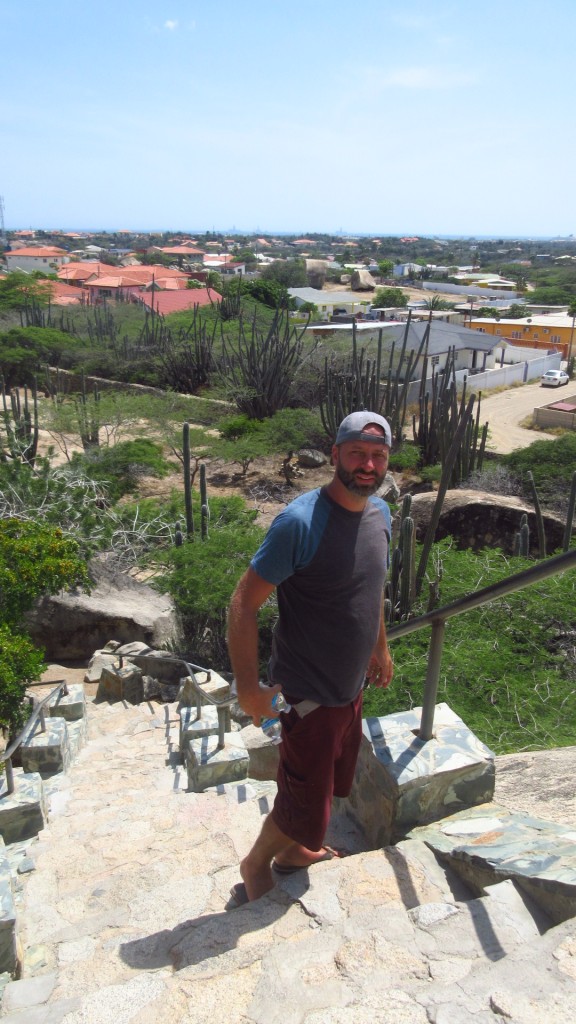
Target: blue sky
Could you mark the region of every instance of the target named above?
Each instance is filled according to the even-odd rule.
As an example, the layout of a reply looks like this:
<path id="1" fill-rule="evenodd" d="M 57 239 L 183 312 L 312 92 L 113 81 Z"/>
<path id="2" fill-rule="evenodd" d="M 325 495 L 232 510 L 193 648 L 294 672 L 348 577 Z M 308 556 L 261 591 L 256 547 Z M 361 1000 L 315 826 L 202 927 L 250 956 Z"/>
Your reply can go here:
<path id="1" fill-rule="evenodd" d="M 545 236 L 576 234 L 576 101 L 573 70 L 576 11 L 574 0 L 427 1 L 404 4 L 387 0 L 203 0 L 84 0 L 79 4 L 50 4 L 43 0 L 0 0 L 0 186 L 7 228 L 218 230 L 480 235 Z"/>

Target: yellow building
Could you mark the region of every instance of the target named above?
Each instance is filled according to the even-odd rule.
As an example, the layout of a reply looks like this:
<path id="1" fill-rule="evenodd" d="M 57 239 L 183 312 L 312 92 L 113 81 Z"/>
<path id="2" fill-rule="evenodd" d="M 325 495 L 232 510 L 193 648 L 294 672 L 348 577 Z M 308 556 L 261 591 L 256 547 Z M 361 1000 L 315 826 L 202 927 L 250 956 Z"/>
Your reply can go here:
<path id="1" fill-rule="evenodd" d="M 513 319 L 473 318 L 469 326 L 478 332 L 500 337 L 510 343 L 536 349 L 556 349 L 562 351 L 563 359 L 568 359 L 572 354 L 576 354 L 575 339 L 575 319 L 567 314 L 539 314 L 525 318 Z"/>

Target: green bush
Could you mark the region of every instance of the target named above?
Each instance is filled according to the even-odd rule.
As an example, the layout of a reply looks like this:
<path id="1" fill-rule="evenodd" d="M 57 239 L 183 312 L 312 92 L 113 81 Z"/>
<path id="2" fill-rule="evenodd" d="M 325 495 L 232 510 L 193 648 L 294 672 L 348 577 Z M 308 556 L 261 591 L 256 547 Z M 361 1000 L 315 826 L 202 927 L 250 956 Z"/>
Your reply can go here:
<path id="1" fill-rule="evenodd" d="M 74 542 L 63 537 L 58 529 L 10 518 L 0 521 L 0 725 L 15 733 L 26 718 L 23 702 L 26 684 L 38 678 L 43 666 L 42 652 L 35 648 L 22 630 L 23 616 L 32 606 L 36 598 L 81 584 L 88 587 L 87 567 L 78 556 L 78 549 Z"/>
<path id="2" fill-rule="evenodd" d="M 532 472 L 536 486 L 544 500 L 555 503 L 560 494 L 567 494 L 576 465 L 576 433 L 568 433 L 549 441 L 537 441 L 526 448 L 516 450 L 508 455 L 501 457 L 502 463 L 525 480 L 529 470 Z M 527 497 L 532 495 L 528 485 L 523 488 Z"/>
<path id="3" fill-rule="evenodd" d="M 404 441 L 400 445 L 397 450 L 392 452 L 389 459 L 389 468 L 396 471 L 407 470 L 415 471 L 418 467 L 420 458 L 420 451 L 418 447 L 413 444 Z"/>
<path id="4" fill-rule="evenodd" d="M 136 488 L 138 477 L 146 474 L 162 479 L 175 468 L 164 458 L 162 445 L 145 438 L 138 438 L 133 440 L 121 442 L 111 447 L 95 448 L 86 453 L 74 453 L 71 462 L 73 468 L 82 467 L 88 476 L 105 485 L 109 499 L 114 502 L 127 493 L 133 492 Z"/>
<path id="5" fill-rule="evenodd" d="M 26 636 L 11 631 L 8 626 L 0 624 L 0 727 L 9 730 L 12 735 L 16 734 L 28 718 L 28 709 L 24 702 L 26 686 L 30 683 L 39 679 L 45 666 L 42 651 L 35 647 Z"/>
<path id="6" fill-rule="evenodd" d="M 201 664 L 230 667 L 225 640 L 227 611 L 234 588 L 249 564 L 251 558 L 261 542 L 265 531 L 254 524 L 255 512 L 250 512 L 240 498 L 210 500 L 210 526 L 208 539 L 203 542 L 198 537 L 170 550 L 166 568 L 155 584 L 163 591 L 168 591 L 173 598 L 181 620 L 187 653 L 192 660 Z M 264 661 L 269 649 L 270 641 L 269 628 L 275 609 L 273 605 L 262 612 L 263 629 L 261 639 Z M 195 520 L 199 522 L 199 506 L 194 509 Z"/>

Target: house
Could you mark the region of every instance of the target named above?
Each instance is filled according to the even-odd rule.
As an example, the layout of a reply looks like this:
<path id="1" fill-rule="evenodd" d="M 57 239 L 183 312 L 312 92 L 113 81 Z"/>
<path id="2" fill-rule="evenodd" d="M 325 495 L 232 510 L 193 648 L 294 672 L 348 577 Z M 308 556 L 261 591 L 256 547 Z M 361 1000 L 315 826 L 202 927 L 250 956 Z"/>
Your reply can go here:
<path id="1" fill-rule="evenodd" d="M 212 289 L 204 288 L 193 288 L 185 290 L 169 291 L 148 291 L 137 296 L 133 295 L 133 300 L 139 302 L 155 312 L 163 315 L 188 310 L 193 310 L 195 306 L 203 306 L 216 303 L 222 299 L 221 295 Z"/>
<path id="2" fill-rule="evenodd" d="M 188 275 L 179 270 L 156 265 L 148 266 L 134 266 L 126 268 L 120 268 L 108 266 L 102 271 L 103 264 L 99 264 L 96 272 L 84 280 L 83 286 L 89 293 L 91 302 L 97 302 L 105 299 L 135 297 L 147 289 L 176 291 L 187 289 Z"/>
<path id="3" fill-rule="evenodd" d="M 328 321 L 330 317 L 339 312 L 349 315 L 365 314 L 371 305 L 371 299 L 351 291 L 326 291 L 309 287 L 289 288 L 288 293 L 295 299 L 296 307 L 300 308 L 304 303 L 312 303 L 317 306 L 321 320 Z"/>
<path id="4" fill-rule="evenodd" d="M 569 359 L 574 350 L 575 319 L 566 313 L 556 314 L 540 313 L 527 318 L 511 319 L 479 318 L 471 320 L 470 327 L 480 333 L 491 335 L 523 347 L 545 350 L 555 349 L 561 351 L 563 358 Z"/>
<path id="5" fill-rule="evenodd" d="M 66 250 L 53 246 L 30 246 L 9 250 L 4 254 L 9 271 L 23 271 L 27 273 L 38 271 L 48 274 L 53 273 L 55 269 L 69 262 L 70 256 Z"/>

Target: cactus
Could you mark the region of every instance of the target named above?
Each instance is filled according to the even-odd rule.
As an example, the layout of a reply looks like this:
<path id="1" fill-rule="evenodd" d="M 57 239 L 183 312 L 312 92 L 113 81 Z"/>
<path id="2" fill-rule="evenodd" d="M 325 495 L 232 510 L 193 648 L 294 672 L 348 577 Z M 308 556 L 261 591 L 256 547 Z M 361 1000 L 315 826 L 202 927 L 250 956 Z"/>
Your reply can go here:
<path id="1" fill-rule="evenodd" d="M 6 441 L 8 452 L 0 441 L 0 460 L 5 462 L 10 458 L 15 462 L 21 462 L 33 467 L 37 454 L 39 433 L 37 389 L 35 380 L 31 390 L 32 398 L 31 408 L 28 397 L 28 388 L 24 388 L 24 403 L 22 407 L 19 390 L 12 390 L 7 397 L 5 390 L 4 381 L 0 376 L 0 389 L 2 397 L 2 416 L 6 433 Z M 10 409 L 8 405 L 8 396 L 10 400 Z"/>
<path id="2" fill-rule="evenodd" d="M 181 528 L 181 524 L 178 520 L 175 524 L 174 542 L 176 547 L 181 547 L 183 543 L 183 536 Z"/>
<path id="3" fill-rule="evenodd" d="M 523 513 L 521 518 L 519 531 L 515 534 L 514 543 L 514 554 L 517 556 L 528 557 L 530 552 L 530 535 L 528 517 L 526 513 Z"/>
<path id="4" fill-rule="evenodd" d="M 81 381 L 81 391 L 74 401 L 78 419 L 79 432 L 84 450 L 86 451 L 99 446 L 100 414 L 99 406 L 100 402 L 100 394 L 95 384 L 91 395 L 94 402 L 90 403 L 86 388 L 85 376 L 82 372 Z"/>
<path id="5" fill-rule="evenodd" d="M 576 470 L 572 477 L 570 493 L 568 503 L 567 516 L 563 538 L 563 551 L 565 552 L 569 550 L 575 511 L 576 499 Z"/>
<path id="6" fill-rule="evenodd" d="M 183 470 L 184 492 L 185 505 L 186 527 L 187 539 L 193 539 L 194 535 L 194 524 L 192 504 L 191 483 L 191 465 L 190 442 L 190 426 L 189 422 L 185 422 L 183 426 Z"/>
<path id="7" fill-rule="evenodd" d="M 543 560 L 546 556 L 546 540 L 542 512 L 539 499 L 532 472 L 528 470 L 527 477 L 532 493 L 534 504 L 536 519 L 537 530 L 539 550 L 539 557 Z"/>
<path id="8" fill-rule="evenodd" d="M 207 495 L 206 472 L 206 468 L 203 462 L 200 467 L 200 489 L 201 511 L 201 539 L 204 541 L 208 539 L 208 526 L 210 515 Z"/>
<path id="9" fill-rule="evenodd" d="M 389 579 L 386 585 L 385 600 L 385 617 L 388 622 L 400 621 L 409 617 L 414 599 L 415 557 L 415 538 L 414 521 L 410 515 L 411 501 L 411 494 L 404 495 L 398 531 L 394 530 L 397 535 L 396 542 L 391 555 L 391 563 Z"/>

